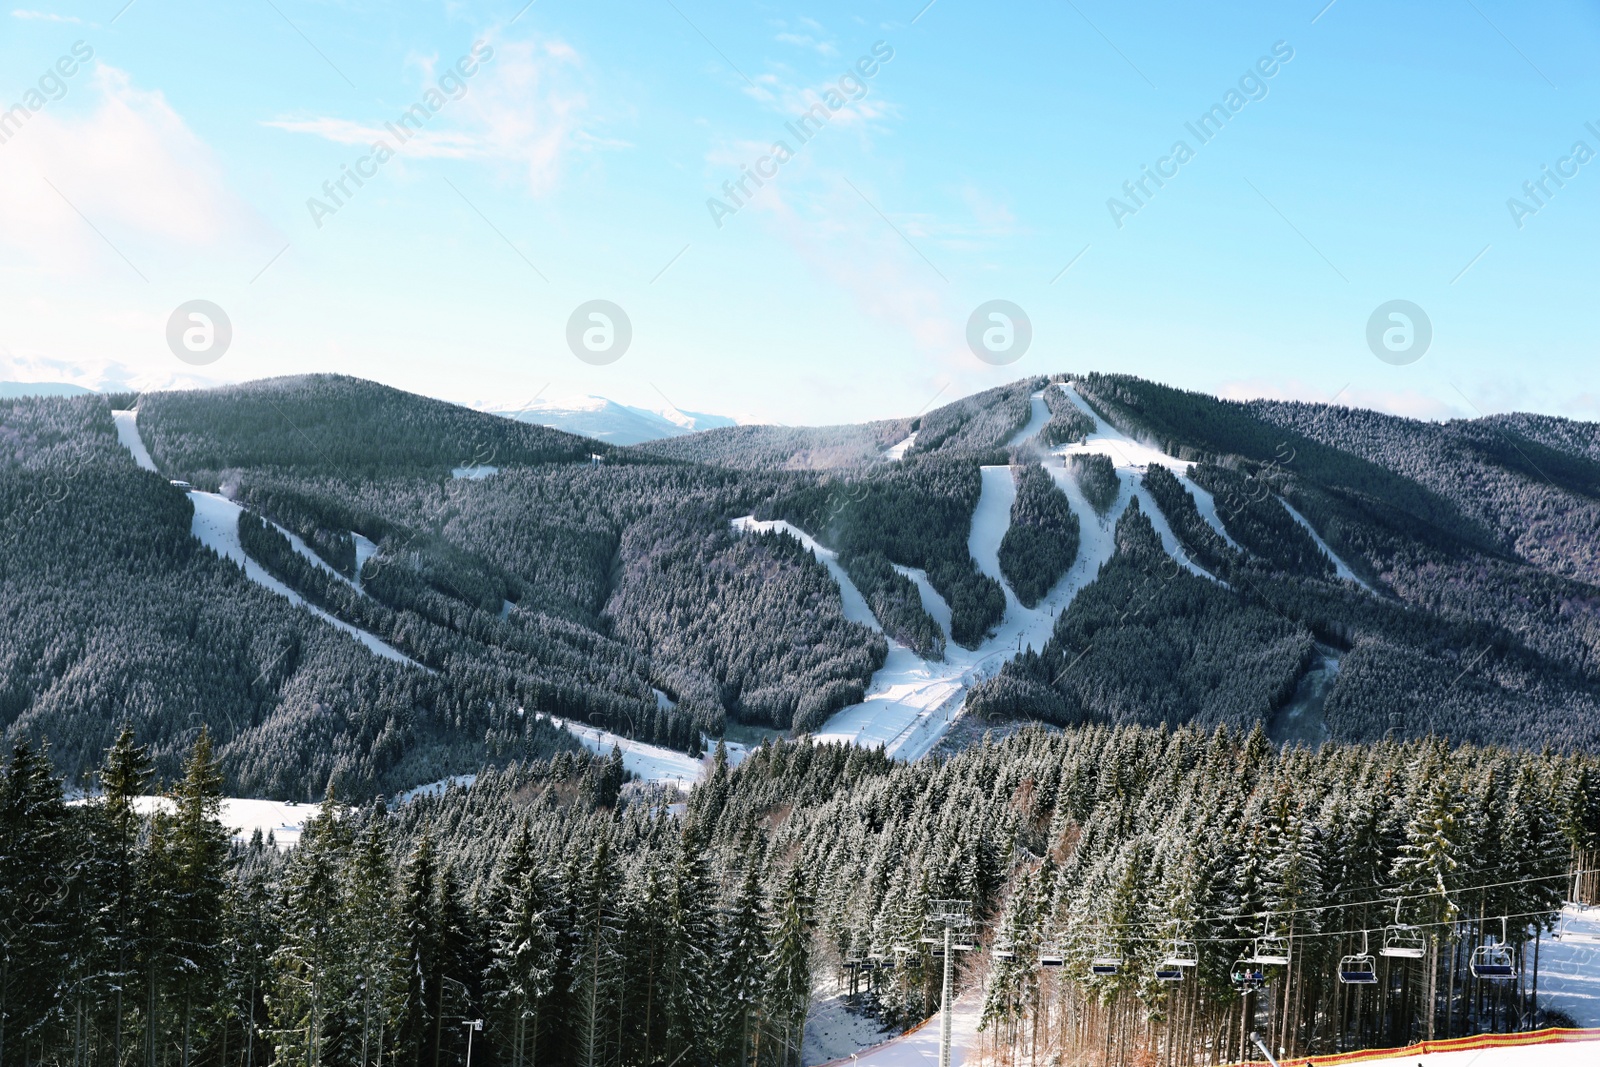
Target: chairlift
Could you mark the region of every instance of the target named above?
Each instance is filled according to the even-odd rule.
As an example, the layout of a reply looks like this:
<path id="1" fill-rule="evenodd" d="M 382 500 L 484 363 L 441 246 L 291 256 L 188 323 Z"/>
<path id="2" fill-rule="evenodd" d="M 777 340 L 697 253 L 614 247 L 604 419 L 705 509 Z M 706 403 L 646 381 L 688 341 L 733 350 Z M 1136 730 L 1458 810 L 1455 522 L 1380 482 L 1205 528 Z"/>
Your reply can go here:
<path id="1" fill-rule="evenodd" d="M 1112 945 L 1105 941 L 1101 941 L 1090 961 L 1090 975 L 1097 977 L 1106 977 L 1115 976 L 1120 973 L 1123 962 L 1122 956 Z"/>
<path id="2" fill-rule="evenodd" d="M 1422 959 L 1426 954 L 1426 945 L 1421 931 L 1416 927 L 1400 923 L 1400 900 L 1396 901 L 1395 922 L 1385 927 L 1383 944 L 1379 951 L 1380 955 L 1391 958 L 1414 959 Z"/>
<path id="3" fill-rule="evenodd" d="M 1494 981 L 1514 980 L 1518 975 L 1513 951 L 1506 943 L 1506 919 L 1502 916 L 1502 936 L 1498 942 L 1491 936 L 1481 945 L 1474 949 L 1470 962 L 1471 973 L 1476 978 Z"/>
<path id="4" fill-rule="evenodd" d="M 1198 960 L 1198 951 L 1195 942 L 1175 939 L 1172 943 L 1168 956 L 1160 963 L 1163 968 L 1191 968 L 1197 966 Z"/>
<path id="5" fill-rule="evenodd" d="M 1007 941 L 997 941 L 991 951 L 992 958 L 998 961 L 1011 961 L 1015 959 L 1016 955 L 1015 949 L 1011 943 Z"/>
<path id="6" fill-rule="evenodd" d="M 1059 946 L 1053 941 L 1042 942 L 1039 948 L 1038 962 L 1041 967 L 1058 968 L 1064 965 L 1064 957 Z"/>
<path id="7" fill-rule="evenodd" d="M 1249 961 L 1262 966 L 1284 966 L 1289 964 L 1289 946 L 1286 940 L 1273 934 L 1269 926 L 1264 932 L 1263 936 L 1254 940 L 1254 951 Z"/>
<path id="8" fill-rule="evenodd" d="M 1230 979 L 1234 986 L 1246 992 L 1257 990 L 1266 985 L 1266 976 L 1264 972 L 1252 957 L 1240 957 L 1233 965 L 1230 971 Z"/>
<path id="9" fill-rule="evenodd" d="M 1378 981 L 1375 958 L 1368 951 L 1368 932 L 1362 930 L 1363 944 L 1361 953 L 1344 956 L 1339 963 L 1338 979 L 1341 984 L 1350 985 L 1375 985 Z"/>
<path id="10" fill-rule="evenodd" d="M 1154 976 L 1157 981 L 1167 983 L 1175 983 L 1182 982 L 1184 977 L 1184 969 L 1164 961 L 1157 964 L 1154 970 Z"/>

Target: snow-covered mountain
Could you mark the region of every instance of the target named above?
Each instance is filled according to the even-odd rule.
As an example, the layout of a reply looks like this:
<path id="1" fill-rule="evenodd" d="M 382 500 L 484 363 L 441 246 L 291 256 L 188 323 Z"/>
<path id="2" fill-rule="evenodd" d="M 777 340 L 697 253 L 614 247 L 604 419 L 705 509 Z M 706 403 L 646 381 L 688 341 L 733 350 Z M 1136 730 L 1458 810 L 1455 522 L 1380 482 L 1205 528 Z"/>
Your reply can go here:
<path id="1" fill-rule="evenodd" d="M 711 429 L 736 425 L 736 419 L 667 407 L 658 411 L 619 403 L 603 397 L 588 396 L 567 400 L 541 401 L 517 411 L 496 411 L 492 413 L 589 437 L 616 445 L 629 445 Z"/>
<path id="2" fill-rule="evenodd" d="M 64 382 L 34 382 L 0 381 L 0 399 L 10 399 L 24 397 L 58 397 L 85 395 L 93 391 L 85 387 Z"/>

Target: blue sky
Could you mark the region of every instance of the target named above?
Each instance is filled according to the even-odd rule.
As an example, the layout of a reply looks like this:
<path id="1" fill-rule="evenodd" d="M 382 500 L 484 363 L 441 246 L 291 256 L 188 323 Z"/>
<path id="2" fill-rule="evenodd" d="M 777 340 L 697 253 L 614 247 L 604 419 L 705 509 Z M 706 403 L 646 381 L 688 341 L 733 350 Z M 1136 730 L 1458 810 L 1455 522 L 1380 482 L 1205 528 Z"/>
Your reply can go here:
<path id="1" fill-rule="evenodd" d="M 0 109 L 25 108 L 0 150 L 0 377 L 161 386 L 315 371 L 350 373 L 462 402 L 502 406 L 585 393 L 793 424 L 890 417 L 1025 374 L 1099 368 L 1229 395 L 1332 399 L 1432 418 L 1521 408 L 1600 419 L 1595 333 L 1600 159 L 1578 163 L 1576 141 L 1600 154 L 1597 4 L 1501 2 L 1194 4 L 1027 3 L 715 4 L 699 0 L 405 4 L 248 0 L 222 5 L 156 0 L 69 5 L 20 0 L 0 18 Z M 234 327 L 230 350 L 204 368 L 178 362 L 164 339 L 173 308 L 198 297 L 224 308 Z M 1033 344 L 1017 362 L 993 367 L 968 350 L 967 317 L 989 299 L 1014 301 L 1032 320 Z M 1365 340 L 1373 309 L 1396 298 L 1421 306 L 1434 334 L 1423 358 L 1400 367 L 1377 359 Z M 568 316 L 592 298 L 625 308 L 634 340 L 616 362 L 591 366 L 567 348 Z M 721 192 L 780 141 L 792 155 L 747 201 Z M 850 74 L 836 109 L 803 145 L 788 127 Z M 1186 127 L 1233 90 L 1238 107 L 1204 144 Z M 334 204 L 322 187 L 359 163 L 373 176 Z M 384 126 L 421 103 L 429 118 L 403 145 Z M 1173 175 L 1134 203 L 1122 187 L 1158 165 Z M 1546 166 L 1569 172 L 1532 202 L 1522 188 Z M 494 53 L 457 80 L 446 73 L 476 46 Z M 80 40 L 93 58 L 51 77 Z M 377 138 L 392 140 L 393 159 L 371 161 Z"/>

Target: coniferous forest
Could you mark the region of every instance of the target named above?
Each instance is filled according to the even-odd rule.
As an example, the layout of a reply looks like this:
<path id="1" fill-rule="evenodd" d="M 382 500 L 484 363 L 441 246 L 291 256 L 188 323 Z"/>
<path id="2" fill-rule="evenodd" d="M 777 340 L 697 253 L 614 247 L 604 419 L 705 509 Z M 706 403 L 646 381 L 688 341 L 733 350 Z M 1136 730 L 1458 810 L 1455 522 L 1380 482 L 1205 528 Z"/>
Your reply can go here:
<path id="1" fill-rule="evenodd" d="M 739 426 L 624 449 L 334 375 L 279 379 L 216 390 L 0 401 L 0 1065 L 406 1065 L 491 1064 L 799 1067 L 810 1006 L 835 993 L 891 1032 L 923 1021 L 937 1008 L 941 962 L 924 939 L 932 901 L 965 901 L 976 946 L 960 955 L 958 991 L 982 1009 L 981 1050 L 996 1061 L 1218 1064 L 1244 1057 L 1252 1030 L 1292 1057 L 1562 1021 L 1537 1002 L 1538 961 L 1566 900 L 1600 904 L 1600 444 L 1594 425 L 1530 415 L 1431 424 L 1335 406 L 1218 400 L 1115 374 L 1025 378 L 900 420 L 822 428 Z M 933 753 L 914 761 L 811 739 L 906 657 L 962 672 L 961 718 Z M 686 794 L 631 776 L 609 741 L 590 751 L 556 719 L 703 761 L 705 776 Z M 293 848 L 224 827 L 223 796 L 320 803 Z M 1039 612 L 1034 647 L 994 637 L 1026 610 Z M 1087 443 L 1111 434 L 1155 457 L 1135 466 Z M 470 786 L 406 798 L 412 787 L 473 774 Z M 986 515 L 994 566 L 974 557 Z M 156 470 L 136 464 L 132 428 Z"/>
<path id="2" fill-rule="evenodd" d="M 626 783 L 620 758 L 564 754 L 483 774 L 475 783 L 393 809 L 329 798 L 291 851 L 260 838 L 232 844 L 218 820 L 220 777 L 208 734 L 201 734 L 161 808 L 138 803 L 152 782 L 150 753 L 125 732 L 105 755 L 95 799 L 68 805 L 44 754 L 18 744 L 0 782 L 2 1063 L 424 1064 L 460 1062 L 470 1019 L 486 1020 L 472 1053 L 479 1064 L 794 1064 L 813 986 L 848 980 L 861 1004 L 890 1024 L 917 1022 L 936 1007 L 941 963 L 923 938 L 930 901 L 956 897 L 973 903 L 980 943 L 961 971 L 983 1000 L 983 1044 L 993 1052 L 1095 1048 L 1113 1063 L 1147 1052 L 1173 1063 L 1236 1059 L 1243 1030 L 1266 1030 L 1291 1056 L 1530 1024 L 1537 953 L 1568 893 L 1593 896 L 1600 849 L 1600 762 L 1424 741 L 1279 750 L 1257 731 L 1087 727 L 1070 733 L 1027 732 L 936 762 L 898 763 L 853 747 L 768 741 L 734 769 L 721 754 L 687 801 Z M 1519 969 L 1513 983 L 1473 977 L 1474 951 L 1503 937 Z M 1338 970 L 1355 954 L 1373 955 L 1374 984 L 1341 985 Z M 1375 956 L 1388 928 L 1416 943 L 1417 959 Z M 1274 966 L 1243 962 L 1273 938 L 1290 962 Z M 1193 959 L 1177 982 L 1155 977 L 1175 951 Z"/>

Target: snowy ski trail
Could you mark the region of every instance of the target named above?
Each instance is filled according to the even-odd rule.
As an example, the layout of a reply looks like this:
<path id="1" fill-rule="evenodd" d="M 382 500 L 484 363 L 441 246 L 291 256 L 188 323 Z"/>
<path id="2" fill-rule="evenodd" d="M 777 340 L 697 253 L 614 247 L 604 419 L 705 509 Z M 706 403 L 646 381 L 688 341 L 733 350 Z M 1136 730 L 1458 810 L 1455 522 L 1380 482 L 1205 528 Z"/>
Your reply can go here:
<path id="1" fill-rule="evenodd" d="M 879 1045 L 829 1061 L 820 1067 L 924 1067 L 938 1064 L 941 1023 L 941 1013 L 936 1013 L 913 1031 Z M 952 1008 L 951 1066 L 958 1067 L 977 1062 L 976 1050 L 979 1042 L 978 1028 L 982 1005 L 981 994 L 969 993 L 958 998 Z"/>
<path id="2" fill-rule="evenodd" d="M 1297 523 L 1306 530 L 1318 547 L 1334 566 L 1337 577 L 1341 580 L 1354 583 L 1367 592 L 1376 595 L 1376 591 L 1356 574 L 1330 547 L 1306 518 L 1281 497 L 1277 497 L 1279 502 Z"/>
<path id="3" fill-rule="evenodd" d="M 909 449 L 913 446 L 917 438 L 917 432 L 913 431 L 907 437 L 885 450 L 882 454 L 883 459 L 891 461 L 901 460 Z"/>
<path id="4" fill-rule="evenodd" d="M 608 756 L 614 747 L 621 749 L 624 769 L 647 782 L 675 785 L 685 790 L 700 779 L 707 761 L 681 752 L 633 740 L 586 724 L 538 713 L 539 717 L 548 718 L 550 722 L 574 735 L 588 750 L 602 756 Z"/>
<path id="5" fill-rule="evenodd" d="M 435 673 L 372 634 L 341 620 L 306 600 L 251 559 L 243 548 L 238 531 L 238 520 L 243 507 L 218 494 L 189 489 L 187 493 L 192 506 L 191 535 L 221 556 L 240 565 L 250 580 L 279 595 L 353 637 L 374 653 L 384 658 Z M 138 431 L 136 411 L 113 412 L 120 443 L 127 447 L 140 467 L 152 471 L 156 469 Z M 295 550 L 340 579 L 348 582 L 315 554 L 301 539 L 277 527 L 288 537 Z"/>
<path id="6" fill-rule="evenodd" d="M 1050 420 L 1050 412 L 1044 401 L 1045 392 L 1041 391 L 1030 396 L 1030 418 L 1021 429 L 1008 440 L 1007 447 L 1015 447 L 1021 445 L 1036 436 Z"/>

